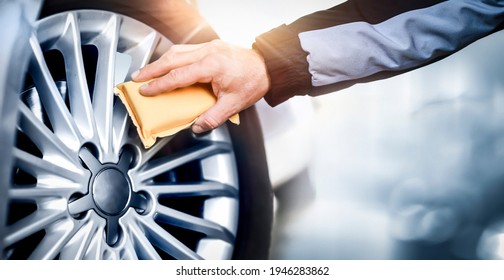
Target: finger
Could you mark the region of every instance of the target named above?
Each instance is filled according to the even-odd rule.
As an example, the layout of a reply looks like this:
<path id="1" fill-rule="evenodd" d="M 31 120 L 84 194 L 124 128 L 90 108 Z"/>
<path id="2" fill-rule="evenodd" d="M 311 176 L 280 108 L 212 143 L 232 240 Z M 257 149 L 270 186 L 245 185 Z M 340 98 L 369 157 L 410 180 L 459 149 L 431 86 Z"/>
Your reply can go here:
<path id="1" fill-rule="evenodd" d="M 145 85 L 140 88 L 140 93 L 146 96 L 150 96 L 165 92 L 171 91 L 175 89 L 192 85 L 196 83 L 208 83 L 212 81 L 212 78 L 216 72 L 215 69 L 210 68 L 202 66 L 202 63 L 196 63 L 174 69 L 164 76 L 152 81 Z"/>
<path id="2" fill-rule="evenodd" d="M 236 104 L 237 103 L 228 98 L 229 94 L 228 96 L 224 96 L 217 101 L 217 103 L 200 116 L 198 117 L 196 121 L 192 126 L 192 131 L 197 134 L 212 130 L 218 127 L 224 123 L 228 119 L 233 115 L 239 112 L 240 110 Z"/>
<path id="3" fill-rule="evenodd" d="M 179 67 L 193 63 L 204 57 L 206 53 L 203 48 L 206 43 L 201 44 L 187 45 L 173 45 L 168 51 L 155 61 L 145 66 L 132 74 L 132 79 L 135 81 L 140 82 L 147 81 L 162 76 L 171 70 Z"/>

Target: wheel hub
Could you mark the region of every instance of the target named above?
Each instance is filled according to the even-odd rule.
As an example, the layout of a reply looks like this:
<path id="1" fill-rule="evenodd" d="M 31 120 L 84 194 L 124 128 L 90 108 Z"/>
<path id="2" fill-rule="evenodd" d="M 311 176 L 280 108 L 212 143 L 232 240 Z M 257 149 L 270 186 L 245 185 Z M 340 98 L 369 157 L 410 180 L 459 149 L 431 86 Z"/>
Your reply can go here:
<path id="1" fill-rule="evenodd" d="M 131 207 L 135 208 L 138 212 L 145 212 L 148 207 L 149 203 L 148 199 L 143 195 L 132 191 L 131 184 L 127 174 L 134 156 L 131 151 L 127 150 L 123 151 L 117 164 L 109 163 L 102 164 L 92 153 L 88 147 L 83 146 L 80 151 L 79 155 L 84 167 L 90 171 L 92 175 L 89 182 L 87 194 L 68 203 L 68 209 L 71 214 L 77 217 L 90 210 L 94 210 L 106 220 L 106 242 L 111 246 L 115 245 L 119 239 L 121 230 L 119 223 L 120 217 Z"/>
<path id="2" fill-rule="evenodd" d="M 119 214 L 125 210 L 128 205 L 131 192 L 131 189 L 129 181 L 122 172 L 117 169 L 112 167 L 103 169 L 97 174 L 92 185 L 92 194 L 96 207 L 105 214 L 114 216 Z"/>

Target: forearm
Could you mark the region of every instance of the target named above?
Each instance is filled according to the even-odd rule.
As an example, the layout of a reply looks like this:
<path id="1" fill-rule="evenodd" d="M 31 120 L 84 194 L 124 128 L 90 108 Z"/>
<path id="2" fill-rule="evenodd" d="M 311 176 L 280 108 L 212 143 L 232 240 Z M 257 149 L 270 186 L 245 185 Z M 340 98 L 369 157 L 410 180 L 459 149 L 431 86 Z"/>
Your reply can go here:
<path id="1" fill-rule="evenodd" d="M 265 98 L 272 106 L 276 105 L 295 95 L 316 95 L 325 93 L 357 83 L 394 75 L 410 70 L 452 53 L 470 43 L 494 31 L 503 22 L 504 8 L 504 1 L 409 1 L 391 0 L 373 1 L 355 0 L 346 2 L 331 9 L 306 16 L 287 26 L 280 27 L 258 37 L 255 46 L 265 57 L 266 64 L 272 81 L 271 88 Z M 270 59 L 285 54 L 290 55 L 282 59 Z M 282 67 L 287 70 L 283 73 L 277 69 Z"/>

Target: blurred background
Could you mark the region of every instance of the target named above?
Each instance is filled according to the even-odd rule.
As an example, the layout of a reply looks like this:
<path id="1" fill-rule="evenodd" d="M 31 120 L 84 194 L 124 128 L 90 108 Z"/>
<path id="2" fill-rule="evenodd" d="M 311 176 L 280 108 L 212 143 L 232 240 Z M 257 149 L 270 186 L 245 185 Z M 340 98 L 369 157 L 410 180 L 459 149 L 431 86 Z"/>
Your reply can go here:
<path id="1" fill-rule="evenodd" d="M 277 126 L 270 135 L 265 135 L 271 175 L 277 197 L 275 226 L 271 259 L 504 259 L 504 55 L 504 32 L 498 32 L 474 43 L 461 51 L 437 63 L 390 79 L 359 85 L 331 94 L 315 98 L 294 98 L 286 105 L 270 108 L 263 103 L 257 104 L 265 126 L 268 118 L 282 118 L 286 128 L 292 121 L 298 123 L 295 129 L 284 131 Z M 198 0 L 201 12 L 224 40 L 249 48 L 256 36 L 277 26 L 314 11 L 331 7 L 344 1 L 262 0 L 258 1 Z M 283 170 L 291 170 L 290 175 L 281 174 Z"/>

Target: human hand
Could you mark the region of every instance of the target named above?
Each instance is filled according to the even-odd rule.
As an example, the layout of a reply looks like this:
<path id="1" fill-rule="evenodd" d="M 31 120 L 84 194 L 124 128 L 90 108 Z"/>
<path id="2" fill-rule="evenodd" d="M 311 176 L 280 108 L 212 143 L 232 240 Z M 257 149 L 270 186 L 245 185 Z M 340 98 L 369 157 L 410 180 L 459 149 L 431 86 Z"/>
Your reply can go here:
<path id="1" fill-rule="evenodd" d="M 231 45 L 219 40 L 215 40 L 207 43 L 192 45 L 173 45 L 162 57 L 132 74 L 133 81 L 140 82 L 158 78 L 140 88 L 140 94 L 147 96 L 151 96 L 168 91 L 198 83 L 211 83 L 213 91 L 217 98 L 216 104 L 200 116 L 193 125 L 192 129 L 194 133 L 201 133 L 215 128 L 221 125 L 231 116 L 253 105 L 265 95 L 271 85 L 264 61 L 261 55 L 254 50 Z"/>

